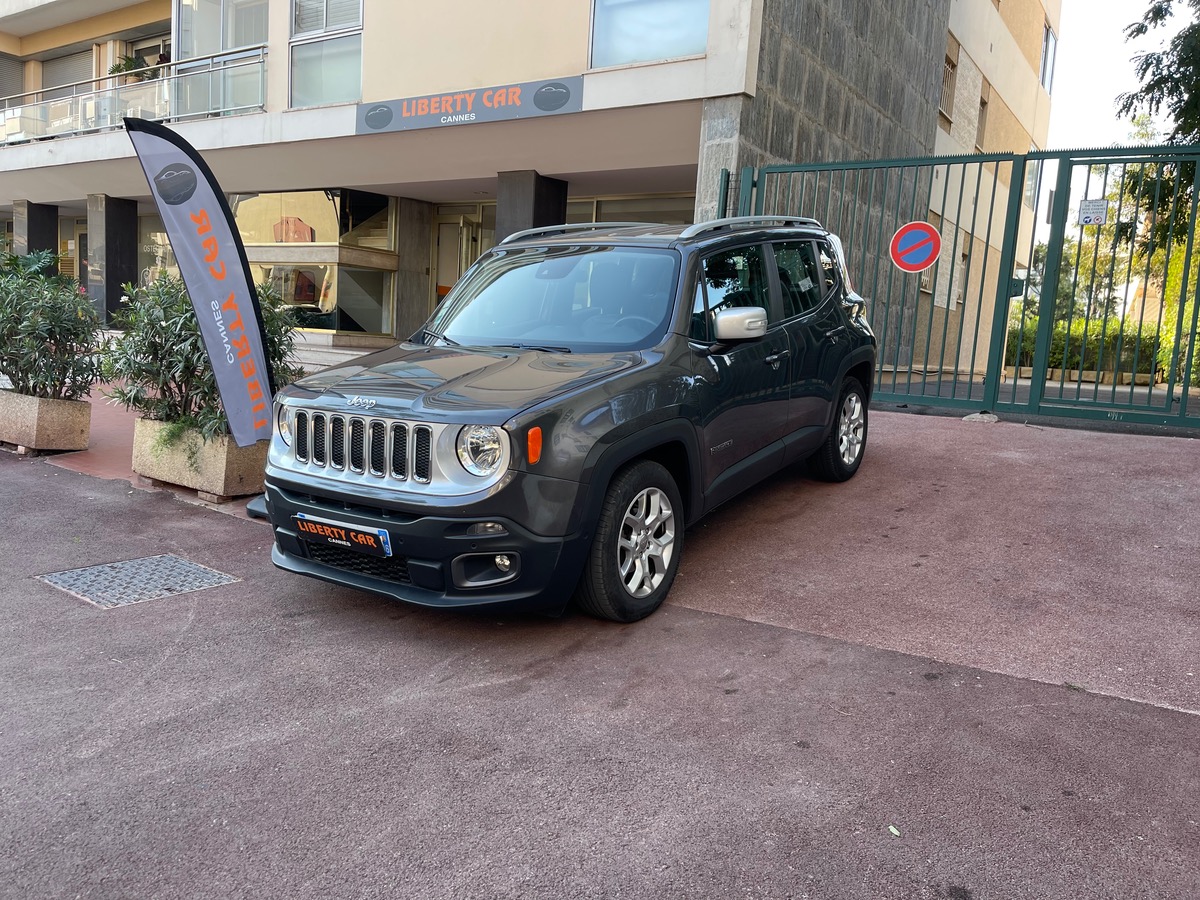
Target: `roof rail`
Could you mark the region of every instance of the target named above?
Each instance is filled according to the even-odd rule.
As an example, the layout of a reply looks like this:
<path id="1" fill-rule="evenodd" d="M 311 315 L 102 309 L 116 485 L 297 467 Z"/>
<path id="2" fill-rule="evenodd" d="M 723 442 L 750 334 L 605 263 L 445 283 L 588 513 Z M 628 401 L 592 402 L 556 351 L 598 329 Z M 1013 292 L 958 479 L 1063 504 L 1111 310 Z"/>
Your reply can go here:
<path id="1" fill-rule="evenodd" d="M 593 222 L 588 223 L 564 224 L 531 228 L 516 232 L 506 237 L 498 243 L 502 245 L 516 240 L 535 235 L 547 235 L 555 233 L 568 233 L 577 231 L 600 230 L 615 228 L 652 225 L 658 223 L 634 222 Z"/>
<path id="2" fill-rule="evenodd" d="M 743 216 L 723 218 L 691 225 L 680 234 L 681 238 L 687 239 L 710 231 L 741 226 L 758 225 L 794 225 L 823 227 L 819 221 L 812 218 L 796 216 Z"/>

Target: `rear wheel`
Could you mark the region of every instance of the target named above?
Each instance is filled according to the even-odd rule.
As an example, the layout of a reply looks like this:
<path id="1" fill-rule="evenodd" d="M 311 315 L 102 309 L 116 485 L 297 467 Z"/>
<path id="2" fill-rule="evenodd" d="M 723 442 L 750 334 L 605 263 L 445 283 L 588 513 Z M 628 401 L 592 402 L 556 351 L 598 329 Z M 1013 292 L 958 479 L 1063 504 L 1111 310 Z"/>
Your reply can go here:
<path id="1" fill-rule="evenodd" d="M 842 384 L 834 423 L 824 443 L 810 458 L 815 474 L 823 480 L 834 482 L 846 481 L 858 471 L 866 444 L 868 425 L 868 413 L 864 390 L 858 379 L 847 375 Z"/>
<path id="2" fill-rule="evenodd" d="M 620 471 L 608 488 L 587 562 L 575 595 L 576 603 L 585 611 L 598 617 L 621 622 L 636 621 L 654 612 L 665 599 L 678 569 L 683 543 L 683 509 L 678 487 L 668 471 L 658 463 L 643 459 Z"/>

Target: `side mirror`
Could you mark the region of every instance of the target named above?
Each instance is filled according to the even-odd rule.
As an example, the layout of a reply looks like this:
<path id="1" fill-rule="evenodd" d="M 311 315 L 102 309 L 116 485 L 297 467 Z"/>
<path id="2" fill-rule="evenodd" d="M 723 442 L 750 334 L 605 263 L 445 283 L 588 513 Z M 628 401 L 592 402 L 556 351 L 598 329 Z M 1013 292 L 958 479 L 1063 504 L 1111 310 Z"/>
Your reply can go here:
<path id="1" fill-rule="evenodd" d="M 720 342 L 738 341 L 759 338 L 765 335 L 767 328 L 767 311 L 760 307 L 736 307 L 717 312 L 715 319 L 715 339 Z"/>
<path id="2" fill-rule="evenodd" d="M 855 317 L 860 317 L 865 313 L 866 305 L 866 301 L 856 293 L 852 291 L 848 291 L 842 300 L 843 305 L 850 314 Z"/>

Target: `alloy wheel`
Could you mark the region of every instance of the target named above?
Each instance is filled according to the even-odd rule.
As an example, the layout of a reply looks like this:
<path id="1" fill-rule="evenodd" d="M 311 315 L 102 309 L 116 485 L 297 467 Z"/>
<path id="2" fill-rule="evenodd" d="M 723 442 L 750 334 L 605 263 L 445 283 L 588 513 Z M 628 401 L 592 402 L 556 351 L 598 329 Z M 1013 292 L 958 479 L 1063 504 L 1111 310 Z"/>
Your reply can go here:
<path id="1" fill-rule="evenodd" d="M 668 497 L 662 490 L 651 486 L 638 493 L 626 509 L 621 525 L 618 543 L 618 569 L 623 586 L 630 595 L 639 599 L 650 595 L 662 582 L 667 575 L 675 547 L 676 535 L 675 516 Z"/>

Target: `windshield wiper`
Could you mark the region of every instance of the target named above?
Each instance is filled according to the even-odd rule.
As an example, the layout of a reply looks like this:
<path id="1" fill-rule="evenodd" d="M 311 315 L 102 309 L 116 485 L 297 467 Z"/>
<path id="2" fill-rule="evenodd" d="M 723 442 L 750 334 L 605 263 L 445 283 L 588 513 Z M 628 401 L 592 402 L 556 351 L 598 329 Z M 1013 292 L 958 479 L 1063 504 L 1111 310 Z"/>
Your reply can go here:
<path id="1" fill-rule="evenodd" d="M 451 346 L 461 346 L 460 343 L 438 332 L 428 329 L 424 329 L 422 334 L 426 337 L 431 337 L 442 341 Z"/>
<path id="2" fill-rule="evenodd" d="M 556 346 L 532 344 L 514 343 L 516 344 L 501 345 L 504 349 L 533 350 L 547 352 L 568 353 L 572 352 L 571 348 L 563 346 Z"/>

